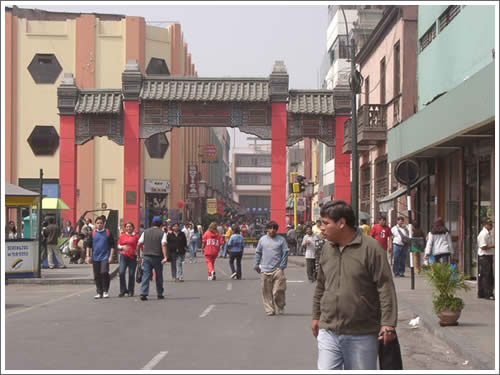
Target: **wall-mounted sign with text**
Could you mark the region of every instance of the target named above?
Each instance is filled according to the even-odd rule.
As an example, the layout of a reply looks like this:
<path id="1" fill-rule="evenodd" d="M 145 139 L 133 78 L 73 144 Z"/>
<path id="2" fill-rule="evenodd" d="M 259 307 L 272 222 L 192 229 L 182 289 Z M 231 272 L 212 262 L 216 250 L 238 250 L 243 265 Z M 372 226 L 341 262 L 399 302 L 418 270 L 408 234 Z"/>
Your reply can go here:
<path id="1" fill-rule="evenodd" d="M 145 193 L 159 193 L 166 194 L 170 193 L 170 181 L 168 180 L 159 180 L 145 179 Z"/>
<path id="2" fill-rule="evenodd" d="M 211 214 L 212 215 L 217 213 L 217 199 L 213 198 L 209 198 L 211 199 L 207 199 L 207 214 Z"/>
<path id="3" fill-rule="evenodd" d="M 188 179 L 187 194 L 188 198 L 198 198 L 199 194 L 198 189 L 198 166 L 196 165 L 189 165 L 188 168 Z"/>
<path id="4" fill-rule="evenodd" d="M 206 144 L 204 145 L 199 145 L 199 151 L 198 153 L 202 160 L 202 161 L 207 162 L 213 162 L 217 161 L 217 146 L 214 144 Z"/>

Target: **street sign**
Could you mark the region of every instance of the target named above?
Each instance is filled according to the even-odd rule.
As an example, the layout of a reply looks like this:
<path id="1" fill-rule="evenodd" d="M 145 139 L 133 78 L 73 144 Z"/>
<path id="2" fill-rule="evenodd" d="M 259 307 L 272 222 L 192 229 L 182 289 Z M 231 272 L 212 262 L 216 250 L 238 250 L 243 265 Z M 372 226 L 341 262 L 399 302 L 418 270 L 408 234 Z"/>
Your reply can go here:
<path id="1" fill-rule="evenodd" d="M 198 198 L 199 195 L 198 190 L 198 166 L 196 165 L 189 165 L 188 168 L 188 181 L 189 179 L 188 188 L 188 198 Z"/>
<path id="2" fill-rule="evenodd" d="M 399 162 L 396 166 L 394 171 L 396 180 L 404 185 L 410 185 L 417 181 L 419 177 L 419 167 L 416 161 L 411 159 L 407 159 Z"/>
<path id="3" fill-rule="evenodd" d="M 217 199 L 213 198 L 209 198 L 211 199 L 207 199 L 207 214 L 216 214 L 217 212 Z"/>

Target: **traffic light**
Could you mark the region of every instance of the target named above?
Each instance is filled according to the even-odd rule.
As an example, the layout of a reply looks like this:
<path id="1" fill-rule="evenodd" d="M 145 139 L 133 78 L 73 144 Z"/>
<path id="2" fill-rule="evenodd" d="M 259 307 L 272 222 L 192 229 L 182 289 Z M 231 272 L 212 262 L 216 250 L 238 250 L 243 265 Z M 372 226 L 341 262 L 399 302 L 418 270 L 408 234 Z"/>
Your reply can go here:
<path id="1" fill-rule="evenodd" d="M 298 192 L 304 192 L 306 189 L 305 181 L 305 177 L 301 175 L 297 175 L 296 178 L 297 181 L 299 186 Z"/>

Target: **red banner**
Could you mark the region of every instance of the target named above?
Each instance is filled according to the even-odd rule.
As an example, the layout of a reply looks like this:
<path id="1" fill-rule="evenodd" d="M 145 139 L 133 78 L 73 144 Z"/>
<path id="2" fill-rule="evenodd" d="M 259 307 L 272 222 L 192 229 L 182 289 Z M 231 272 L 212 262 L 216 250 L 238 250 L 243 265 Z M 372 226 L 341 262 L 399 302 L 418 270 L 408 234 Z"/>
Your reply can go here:
<path id="1" fill-rule="evenodd" d="M 188 168 L 188 178 L 187 197 L 190 198 L 198 198 L 199 195 L 198 190 L 198 166 L 196 165 L 189 165 Z"/>

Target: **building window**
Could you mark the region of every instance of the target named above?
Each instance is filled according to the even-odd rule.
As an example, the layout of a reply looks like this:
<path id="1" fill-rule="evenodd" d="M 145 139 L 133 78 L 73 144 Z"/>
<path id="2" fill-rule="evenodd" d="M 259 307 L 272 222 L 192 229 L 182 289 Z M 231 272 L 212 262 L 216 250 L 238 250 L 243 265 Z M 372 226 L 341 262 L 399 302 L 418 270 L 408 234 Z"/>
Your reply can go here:
<path id="1" fill-rule="evenodd" d="M 154 57 L 150 59 L 150 61 L 146 70 L 146 74 L 153 74 L 170 75 L 170 73 L 167 65 L 164 59 L 158 58 L 154 58 Z"/>
<path id="2" fill-rule="evenodd" d="M 240 173 L 236 175 L 236 185 L 271 185 L 271 174 L 244 174 Z"/>
<path id="3" fill-rule="evenodd" d="M 385 56 L 380 62 L 380 104 L 384 105 L 385 104 L 386 96 L 386 63 Z"/>
<path id="4" fill-rule="evenodd" d="M 59 146 L 59 136 L 56 130 L 53 126 L 45 126 L 37 125 L 33 130 L 27 140 L 28 143 L 32 150 L 35 155 L 40 156 L 49 156 L 55 153 Z"/>
<path id="5" fill-rule="evenodd" d="M 349 53 L 347 45 L 347 40 L 345 36 L 341 36 L 339 39 L 338 47 L 339 49 L 339 58 L 342 59 L 348 59 L 349 57 Z"/>
<path id="6" fill-rule="evenodd" d="M 439 32 L 441 32 L 456 16 L 460 11 L 461 8 L 460 5 L 451 5 L 442 13 L 438 20 L 439 22 Z"/>
<path id="7" fill-rule="evenodd" d="M 325 161 L 327 162 L 334 159 L 335 157 L 335 147 L 326 147 L 325 154 Z"/>
<path id="8" fill-rule="evenodd" d="M 360 198 L 360 209 L 365 212 L 370 213 L 371 207 L 371 166 L 367 165 L 366 167 L 362 167 L 360 171 L 361 179 L 361 184 L 360 189 L 361 187 Z"/>
<path id="9" fill-rule="evenodd" d="M 164 133 L 158 133 L 151 136 L 145 141 L 145 145 L 149 155 L 151 158 L 162 159 L 167 151 L 169 146 L 168 139 Z"/>
<path id="10" fill-rule="evenodd" d="M 370 85 L 369 77 L 368 75 L 364 81 L 365 89 L 365 93 L 364 104 L 369 104 Z"/>
<path id="11" fill-rule="evenodd" d="M 236 160 L 236 167 L 271 167 L 271 155 L 237 155 Z"/>
<path id="12" fill-rule="evenodd" d="M 393 50 L 394 56 L 394 96 L 398 95 L 400 92 L 400 42 L 398 41 L 394 46 L 394 52 Z"/>
<path id="13" fill-rule="evenodd" d="M 329 51 L 330 62 L 330 66 L 331 64 L 332 66 L 335 59 L 335 52 L 333 48 Z"/>
<path id="14" fill-rule="evenodd" d="M 57 79 L 62 70 L 62 68 L 54 54 L 35 54 L 35 55 L 28 67 L 28 70 L 34 80 L 38 84 L 53 84 Z"/>
<path id="15" fill-rule="evenodd" d="M 432 41 L 432 40 L 436 38 L 436 24 L 434 23 L 425 34 L 421 37 L 419 41 L 420 45 L 420 52 L 422 52 Z"/>

